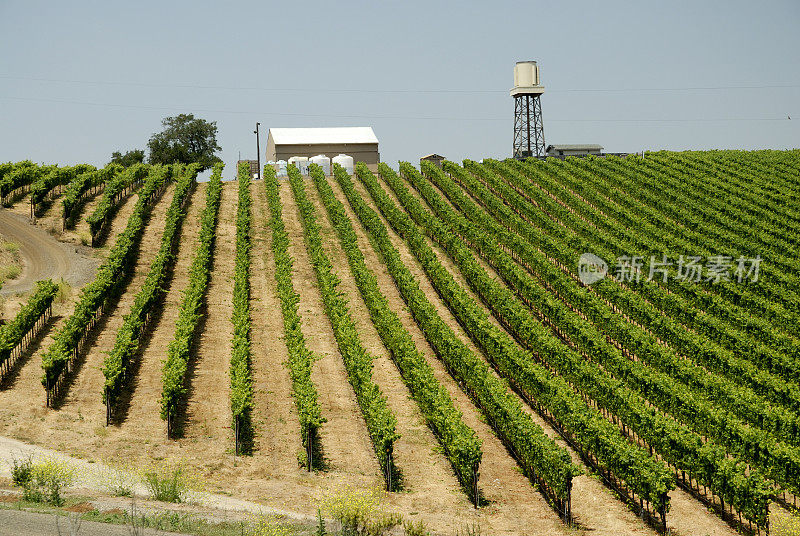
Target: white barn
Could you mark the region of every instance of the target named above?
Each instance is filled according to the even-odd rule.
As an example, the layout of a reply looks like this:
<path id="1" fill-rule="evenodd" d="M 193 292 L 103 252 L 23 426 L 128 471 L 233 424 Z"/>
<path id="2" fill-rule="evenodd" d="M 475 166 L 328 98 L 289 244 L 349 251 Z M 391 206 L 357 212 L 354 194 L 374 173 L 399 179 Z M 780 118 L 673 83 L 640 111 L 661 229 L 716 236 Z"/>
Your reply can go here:
<path id="1" fill-rule="evenodd" d="M 332 158 L 340 154 L 344 154 L 352 156 L 355 162 L 362 162 L 375 167 L 380 161 L 378 145 L 378 140 L 371 127 L 339 127 L 335 128 L 270 128 L 268 138 L 266 152 L 266 161 L 288 160 L 291 156 L 311 157 L 322 154 Z"/>

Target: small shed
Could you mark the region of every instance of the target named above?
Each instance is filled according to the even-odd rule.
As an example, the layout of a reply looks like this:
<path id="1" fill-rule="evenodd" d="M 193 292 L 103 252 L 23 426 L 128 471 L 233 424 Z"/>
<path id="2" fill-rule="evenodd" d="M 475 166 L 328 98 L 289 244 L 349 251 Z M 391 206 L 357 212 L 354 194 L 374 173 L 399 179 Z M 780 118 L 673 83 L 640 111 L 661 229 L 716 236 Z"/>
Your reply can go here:
<path id="1" fill-rule="evenodd" d="M 446 158 L 438 154 L 433 153 L 420 158 L 420 165 L 424 161 L 428 161 L 434 164 L 440 168 L 442 168 L 442 163 Z"/>
<path id="2" fill-rule="evenodd" d="M 603 150 L 603 146 L 596 144 L 554 144 L 546 146 L 546 156 L 574 156 L 597 155 L 601 155 Z"/>

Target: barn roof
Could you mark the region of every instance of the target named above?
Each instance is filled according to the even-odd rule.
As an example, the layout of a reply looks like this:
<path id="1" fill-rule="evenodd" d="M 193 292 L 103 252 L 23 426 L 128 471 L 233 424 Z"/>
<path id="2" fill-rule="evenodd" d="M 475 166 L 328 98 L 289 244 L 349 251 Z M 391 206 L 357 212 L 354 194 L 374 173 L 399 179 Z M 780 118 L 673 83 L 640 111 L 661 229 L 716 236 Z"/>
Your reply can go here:
<path id="1" fill-rule="evenodd" d="M 553 144 L 547 146 L 546 151 L 557 150 L 603 150 L 603 146 L 596 144 Z"/>
<path id="2" fill-rule="evenodd" d="M 270 128 L 269 134 L 276 145 L 332 144 L 341 143 L 366 144 L 377 144 L 378 140 L 371 127 L 339 127 L 335 128 Z"/>

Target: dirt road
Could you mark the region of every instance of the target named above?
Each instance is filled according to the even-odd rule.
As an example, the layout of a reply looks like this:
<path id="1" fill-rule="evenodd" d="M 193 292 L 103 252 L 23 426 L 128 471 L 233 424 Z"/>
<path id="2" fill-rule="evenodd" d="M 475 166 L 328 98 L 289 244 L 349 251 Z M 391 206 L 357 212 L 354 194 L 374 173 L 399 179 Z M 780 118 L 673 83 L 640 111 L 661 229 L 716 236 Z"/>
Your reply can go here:
<path id="1" fill-rule="evenodd" d="M 8 240 L 20 244 L 20 253 L 23 263 L 22 272 L 18 278 L 6 281 L 1 290 L 0 294 L 5 295 L 28 292 L 32 289 L 36 281 L 48 278 L 58 279 L 63 277 L 72 287 L 80 287 L 92 280 L 100 261 L 83 252 L 84 247 L 59 242 L 42 228 L 30 224 L 28 218 L 0 208 L 0 234 Z"/>

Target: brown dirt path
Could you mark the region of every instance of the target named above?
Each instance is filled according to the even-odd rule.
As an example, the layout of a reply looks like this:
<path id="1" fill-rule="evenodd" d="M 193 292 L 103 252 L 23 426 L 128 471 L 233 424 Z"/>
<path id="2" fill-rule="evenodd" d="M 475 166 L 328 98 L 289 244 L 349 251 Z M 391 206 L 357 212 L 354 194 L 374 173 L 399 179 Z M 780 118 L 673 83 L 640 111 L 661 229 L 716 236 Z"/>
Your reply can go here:
<path id="1" fill-rule="evenodd" d="M 41 385 L 41 357 L 52 342 L 51 338 L 44 341 L 39 349 L 21 368 L 12 388 L 0 393 L 0 422 L 3 426 L 3 433 L 24 441 L 46 445 L 70 453 L 103 452 L 104 438 L 109 434 L 105 427 L 105 407 L 102 401 L 102 388 L 104 380 L 100 367 L 106 352 L 112 348 L 117 328 L 122 324 L 124 314 L 128 313 L 134 294 L 143 280 L 144 275 L 157 248 L 154 244 L 160 237 L 163 227 L 164 217 L 174 186 L 170 186 L 155 206 L 146 227 L 133 276 L 120 300 L 108 311 L 91 336 L 91 344 L 81 360 L 59 409 L 49 411 L 44 405 L 44 391 Z M 113 239 L 127 224 L 127 219 L 121 211 L 113 222 L 109 238 Z M 59 318 L 51 330 L 52 335 L 73 311 L 71 305 Z M 77 293 L 73 293 L 72 304 L 77 300 Z"/>
<path id="2" fill-rule="evenodd" d="M 280 194 L 286 231 L 290 239 L 289 252 L 295 261 L 293 275 L 295 290 L 300 295 L 299 308 L 303 331 L 309 349 L 319 357 L 312 372 L 312 380 L 318 389 L 321 411 L 327 422 L 321 427 L 320 434 L 324 455 L 329 471 L 349 474 L 352 484 L 370 485 L 379 487 L 383 484 L 379 468 L 365 424 L 351 387 L 329 321 L 326 316 L 314 273 L 305 245 L 299 212 L 288 182 L 280 181 Z"/>
<path id="3" fill-rule="evenodd" d="M 235 251 L 237 196 L 237 183 L 225 182 L 222 189 L 213 259 L 209 283 L 206 292 L 205 316 L 201 321 L 198 335 L 195 341 L 194 359 L 189 396 L 187 401 L 185 437 L 186 441 L 201 442 L 206 445 L 208 455 L 214 457 L 223 455 L 233 442 L 229 396 L 229 373 L 233 327 L 231 322 L 233 289 L 233 271 Z M 187 274 L 193 258 L 200 215 L 204 206 L 206 184 L 204 182 L 201 197 L 196 197 L 196 203 L 200 208 L 197 219 L 192 220 L 195 230 L 187 245 L 187 258 L 178 264 L 177 269 Z M 174 329 L 174 320 L 169 325 Z M 183 297 L 176 293 L 177 298 Z"/>
<path id="4" fill-rule="evenodd" d="M 269 212 L 263 181 L 254 181 L 252 185 L 253 211 L 251 285 L 252 351 L 252 365 L 255 409 L 252 421 L 256 431 L 255 446 L 265 472 L 273 477 L 291 474 L 298 476 L 300 472 L 297 456 L 302 449 L 300 426 L 292 396 L 291 380 L 285 363 L 289 357 L 283 335 L 283 323 L 280 301 L 276 293 L 275 265 L 272 253 L 272 236 L 269 224 Z"/>
<path id="5" fill-rule="evenodd" d="M 30 224 L 27 217 L 11 212 L 6 209 L 0 209 L 0 234 L 8 241 L 18 243 L 22 267 L 19 277 L 4 282 L 0 294 L 5 295 L 30 292 L 36 281 L 49 278 L 57 280 L 63 278 L 72 285 L 80 287 L 93 279 L 99 262 L 91 256 L 92 252 L 89 248 L 62 243 L 40 227 Z"/>
<path id="6" fill-rule="evenodd" d="M 154 450 L 167 443 L 165 422 L 160 417 L 162 363 L 166 356 L 167 346 L 174 336 L 176 320 L 183 290 L 188 286 L 188 269 L 194 254 L 199 228 L 200 215 L 204 207 L 204 197 L 206 185 L 201 183 L 197 185 L 185 209 L 186 215 L 181 228 L 173 273 L 166 283 L 165 293 L 159 315 L 155 317 L 147 333 L 140 342 L 139 364 L 132 387 L 127 413 L 122 423 L 111 430 L 111 437 L 122 453 L 152 448 L 150 456 L 162 456 Z M 159 236 L 155 246 L 161 241 Z"/>
<path id="7" fill-rule="evenodd" d="M 592 477 L 587 475 L 578 476 L 573 482 L 572 501 L 573 513 L 580 524 L 589 528 L 596 534 L 634 533 L 633 527 L 640 527 L 642 531 L 647 530 L 639 519 L 619 500 L 617 495 L 603 484 L 597 477 Z M 671 509 L 667 517 L 667 526 L 676 534 L 706 534 L 710 536 L 731 536 L 737 533 L 730 526 L 686 492 L 677 489 L 670 493 Z M 468 286 L 463 275 L 445 251 L 426 237 L 426 240 L 436 253 L 443 265 L 489 316 L 490 320 L 501 329 L 504 329 L 479 298 Z M 569 451 L 574 461 L 583 465 L 577 453 L 542 419 L 533 411 L 527 408 L 533 419 L 544 429 L 546 433 Z M 504 287 L 508 288 L 497 272 L 481 259 L 477 259 L 491 277 Z M 379 181 L 400 207 L 400 203 L 385 183 L 379 177 Z M 421 196 L 407 183 L 411 192 L 424 203 Z M 583 467 L 589 473 L 588 467 Z"/>
<path id="8" fill-rule="evenodd" d="M 359 292 L 344 253 L 314 184 L 309 180 L 306 184 L 309 197 L 316 207 L 325 249 L 341 280 L 339 288 L 348 299 L 350 310 L 365 348 L 374 356 L 373 378 L 387 398 L 388 406 L 397 418 L 397 432 L 402 436 L 395 442 L 394 451 L 395 462 L 402 472 L 404 491 L 411 492 L 405 497 L 408 509 L 413 512 L 421 507 L 439 509 L 458 508 L 469 508 L 470 503 L 463 493 L 448 461 L 440 451 L 440 446 L 411 396 L 379 335 L 370 319 L 369 312 Z"/>
<path id="9" fill-rule="evenodd" d="M 359 243 L 369 266 L 375 274 L 389 302 L 411 334 L 418 348 L 427 356 L 437 378 L 448 390 L 457 408 L 463 412 L 465 423 L 475 430 L 483 443 L 483 458 L 480 470 L 481 474 L 480 489 L 490 504 L 477 512 L 469 509 L 459 512 L 451 510 L 447 512 L 426 511 L 428 518 L 451 533 L 464 528 L 458 525 L 459 518 L 464 522 L 478 521 L 492 534 L 565 534 L 570 531 L 561 521 L 542 496 L 520 472 L 518 466 L 489 426 L 480 412 L 454 381 L 428 344 L 407 308 L 384 264 L 372 248 L 368 238 L 337 185 L 332 183 L 336 196 L 343 202 L 359 237 Z M 408 268 L 418 277 L 422 289 L 452 326 L 455 322 L 430 285 L 416 261 L 403 242 L 389 230 L 391 238 Z M 357 189 L 372 207 L 370 197 L 357 184 Z"/>

